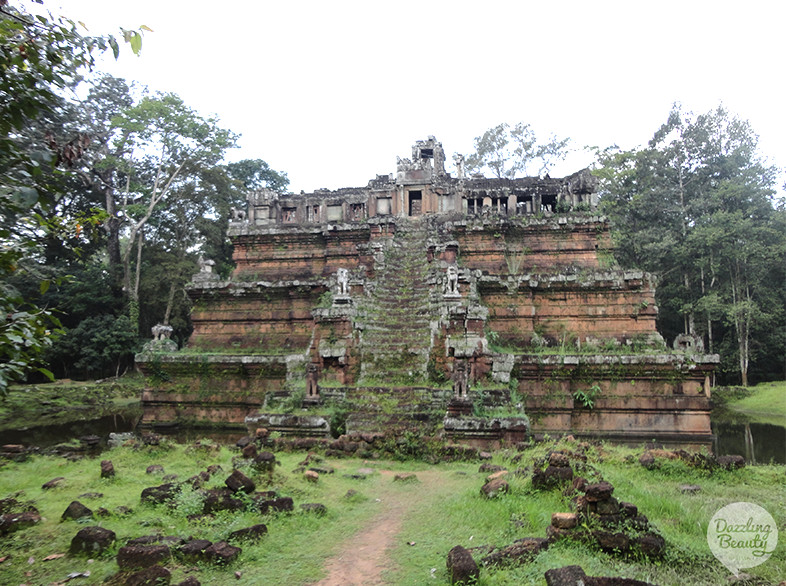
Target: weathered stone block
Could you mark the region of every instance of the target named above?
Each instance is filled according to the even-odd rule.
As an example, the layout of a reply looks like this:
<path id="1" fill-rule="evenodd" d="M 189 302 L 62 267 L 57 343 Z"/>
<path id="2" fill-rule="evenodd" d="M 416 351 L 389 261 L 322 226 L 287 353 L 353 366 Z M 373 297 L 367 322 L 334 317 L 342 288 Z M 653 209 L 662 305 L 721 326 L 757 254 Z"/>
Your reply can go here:
<path id="1" fill-rule="evenodd" d="M 611 495 L 614 489 L 614 488 L 609 482 L 604 481 L 602 482 L 588 485 L 585 489 L 585 497 L 588 502 L 597 502 L 607 500 Z"/>
<path id="2" fill-rule="evenodd" d="M 447 569 L 451 584 L 462 585 L 467 585 L 476 583 L 479 578 L 480 572 L 477 564 L 468 550 L 462 546 L 458 545 L 449 551 L 447 558 Z"/>
<path id="3" fill-rule="evenodd" d="M 537 489 L 549 489 L 566 484 L 572 481 L 573 477 L 573 470 L 569 467 L 558 467 L 549 465 L 544 470 L 537 469 L 533 472 L 532 483 L 533 487 Z"/>
<path id="4" fill-rule="evenodd" d="M 593 537 L 601 549 L 611 552 L 625 553 L 629 549 L 630 543 L 630 538 L 625 534 L 621 532 L 611 532 L 596 530 L 591 533 Z"/>
<path id="5" fill-rule="evenodd" d="M 581 567 L 576 565 L 559 568 L 551 569 L 545 572 L 545 577 L 547 586 L 588 586 L 590 583 L 585 573 Z"/>
<path id="6" fill-rule="evenodd" d="M 69 550 L 71 554 L 78 555 L 83 554 L 93 556 L 100 554 L 107 550 L 112 546 L 116 539 L 116 534 L 112 531 L 108 529 L 96 526 L 90 526 L 80 530 L 72 539 Z"/>
<path id="7" fill-rule="evenodd" d="M 100 464 L 100 478 L 113 478 L 115 475 L 115 470 L 112 461 L 108 460 L 102 460 Z"/>
<path id="8" fill-rule="evenodd" d="M 174 483 L 166 483 L 161 485 L 147 488 L 142 490 L 141 497 L 141 501 L 153 504 L 162 504 L 172 499 L 172 498 L 181 491 Z"/>
<path id="9" fill-rule="evenodd" d="M 574 513 L 562 513 L 556 512 L 552 514 L 551 521 L 551 525 L 560 529 L 570 529 L 575 528 L 578 524 L 578 516 Z"/>
<path id="10" fill-rule="evenodd" d="M 170 550 L 168 546 L 161 544 L 155 545 L 127 545 L 122 547 L 118 550 L 117 559 L 118 566 L 124 570 L 142 568 L 146 568 L 166 561 L 170 556 Z"/>
<path id="11" fill-rule="evenodd" d="M 494 498 L 509 491 L 509 485 L 503 478 L 497 478 L 483 485 L 481 489 L 481 494 L 487 498 Z"/>
<path id="12" fill-rule="evenodd" d="M 506 477 L 509 473 L 507 470 L 500 470 L 486 477 L 486 482 L 490 482 L 497 479 Z"/>
<path id="13" fill-rule="evenodd" d="M 251 540 L 255 541 L 258 540 L 268 532 L 267 526 L 263 524 L 257 524 L 252 526 L 234 531 L 230 533 L 227 539 L 230 541 L 239 540 Z"/>
<path id="14" fill-rule="evenodd" d="M 66 520 L 70 519 L 75 520 L 87 517 L 93 517 L 93 511 L 89 508 L 78 501 L 72 501 L 63 513 L 61 517 L 62 520 Z"/>
<path id="15" fill-rule="evenodd" d="M 663 553 L 665 546 L 665 541 L 663 537 L 654 533 L 646 533 L 637 537 L 635 541 L 636 544 L 644 555 L 651 557 L 660 557 Z"/>
<path id="16" fill-rule="evenodd" d="M 213 544 L 208 540 L 200 539 L 194 539 L 180 546 L 178 550 L 182 556 L 190 560 L 196 560 L 202 557 L 205 550 Z"/>
<path id="17" fill-rule="evenodd" d="M 561 452 L 553 452 L 549 454 L 548 461 L 549 465 L 557 467 L 566 467 L 570 466 L 569 457 L 565 454 Z"/>
<path id="18" fill-rule="evenodd" d="M 500 549 L 493 552 L 481 560 L 483 565 L 501 565 L 525 563 L 530 561 L 541 552 L 547 549 L 549 544 L 548 539 L 529 537 L 517 540 L 509 546 Z"/>
<path id="19" fill-rule="evenodd" d="M 65 477 L 61 477 L 54 478 L 43 484 L 41 488 L 44 490 L 49 490 L 57 487 L 61 485 L 65 481 Z"/>
<path id="20" fill-rule="evenodd" d="M 171 582 L 171 572 L 167 569 L 161 566 L 156 565 L 133 573 L 124 578 L 124 582 L 125 586 L 168 586 Z"/>
<path id="21" fill-rule="evenodd" d="M 214 544 L 205 549 L 204 554 L 205 559 L 217 564 L 227 564 L 232 562 L 239 556 L 242 551 L 242 549 L 238 547 L 232 546 L 225 542 L 221 541 Z"/>
<path id="22" fill-rule="evenodd" d="M 745 460 L 742 456 L 738 455 L 728 455 L 726 456 L 720 456 L 717 458 L 717 462 L 720 467 L 727 470 L 739 469 L 745 467 Z"/>
<path id="23" fill-rule="evenodd" d="M 34 510 L 32 511 L 25 511 L 17 513 L 6 513 L 0 516 L 0 535 L 5 535 L 37 524 L 41 519 L 40 514 Z"/>
<path id="24" fill-rule="evenodd" d="M 225 480 L 225 483 L 228 488 L 234 492 L 241 492 L 252 493 L 257 488 L 254 482 L 239 470 L 233 470 L 232 474 Z"/>

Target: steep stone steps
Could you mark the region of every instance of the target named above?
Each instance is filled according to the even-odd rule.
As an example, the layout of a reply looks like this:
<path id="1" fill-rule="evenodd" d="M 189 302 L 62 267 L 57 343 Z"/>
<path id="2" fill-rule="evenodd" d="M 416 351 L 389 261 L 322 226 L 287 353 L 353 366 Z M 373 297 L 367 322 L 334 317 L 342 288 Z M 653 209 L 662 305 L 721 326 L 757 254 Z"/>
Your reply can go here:
<path id="1" fill-rule="evenodd" d="M 425 375 L 431 343 L 431 322 L 435 320 L 428 283 L 429 269 L 427 259 L 427 230 L 418 222 L 403 221 L 398 223 L 395 236 L 386 243 L 383 260 L 375 266 L 378 276 L 375 286 L 364 300 L 360 313 L 363 330 L 361 348 L 363 369 L 360 375 L 366 378 L 395 381 L 411 381 Z"/>

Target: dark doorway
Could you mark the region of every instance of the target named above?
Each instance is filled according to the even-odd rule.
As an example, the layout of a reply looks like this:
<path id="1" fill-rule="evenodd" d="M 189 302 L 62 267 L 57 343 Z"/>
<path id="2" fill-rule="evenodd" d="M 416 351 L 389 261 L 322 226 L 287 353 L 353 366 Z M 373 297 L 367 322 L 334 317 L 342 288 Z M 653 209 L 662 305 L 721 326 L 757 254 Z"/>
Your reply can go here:
<path id="1" fill-rule="evenodd" d="M 422 191 L 409 191 L 409 216 L 417 216 L 422 214 Z"/>

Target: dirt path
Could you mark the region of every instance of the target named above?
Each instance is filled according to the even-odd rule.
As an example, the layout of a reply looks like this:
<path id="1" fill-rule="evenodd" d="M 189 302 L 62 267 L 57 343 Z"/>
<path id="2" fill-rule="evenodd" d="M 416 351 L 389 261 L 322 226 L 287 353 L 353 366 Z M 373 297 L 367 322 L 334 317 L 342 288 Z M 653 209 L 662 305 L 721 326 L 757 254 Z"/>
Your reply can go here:
<path id="1" fill-rule="evenodd" d="M 396 538 L 401 529 L 404 517 L 418 499 L 413 497 L 413 493 L 431 494 L 438 489 L 439 471 L 422 471 L 415 473 L 420 483 L 408 485 L 405 491 L 393 485 L 394 472 L 381 470 L 382 482 L 377 496 L 380 500 L 381 511 L 369 521 L 366 527 L 346 540 L 338 554 L 326 562 L 327 577 L 312 586 L 370 586 L 384 584 L 381 575 L 389 563 L 388 551 L 396 542 Z"/>

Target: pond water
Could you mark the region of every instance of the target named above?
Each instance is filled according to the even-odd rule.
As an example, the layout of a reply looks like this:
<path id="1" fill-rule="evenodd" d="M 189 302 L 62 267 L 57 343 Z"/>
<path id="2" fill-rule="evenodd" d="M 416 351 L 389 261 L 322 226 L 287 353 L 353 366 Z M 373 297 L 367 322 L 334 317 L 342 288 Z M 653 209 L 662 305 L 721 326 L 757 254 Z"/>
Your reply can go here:
<path id="1" fill-rule="evenodd" d="M 134 430 L 139 422 L 140 416 L 138 412 L 125 414 L 121 413 L 105 416 L 95 419 L 76 421 L 61 424 L 31 427 L 19 429 L 0 431 L 0 445 L 11 444 L 17 444 L 47 448 L 82 436 L 91 435 L 100 436 L 104 445 L 110 433 L 130 432 Z"/>
<path id="2" fill-rule="evenodd" d="M 714 453 L 718 455 L 730 455 L 735 454 L 744 456 L 747 462 L 751 464 L 759 463 L 766 464 L 771 463 L 786 464 L 786 427 L 763 423 L 754 423 L 724 420 L 724 421 L 712 421 L 712 431 L 716 437 L 713 448 Z"/>
<path id="3" fill-rule="evenodd" d="M 729 455 L 736 454 L 744 456 L 749 463 L 769 463 L 786 464 L 786 427 L 761 423 L 750 423 L 743 420 L 735 420 L 726 413 L 716 417 L 713 413 L 712 430 L 715 437 L 713 452 L 718 455 Z M 139 421 L 139 413 L 120 413 L 91 420 L 73 422 L 57 425 L 32 427 L 25 429 L 2 431 L 0 435 L 0 445 L 15 444 L 45 448 L 85 435 L 96 435 L 102 438 L 104 445 L 110 433 L 130 432 L 135 430 Z M 213 429 L 184 429 L 180 428 L 158 433 L 169 436 L 181 442 L 189 442 L 204 438 L 211 439 L 220 443 L 233 444 L 246 433 L 238 429 L 221 431 Z"/>

